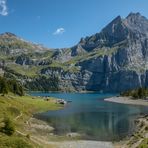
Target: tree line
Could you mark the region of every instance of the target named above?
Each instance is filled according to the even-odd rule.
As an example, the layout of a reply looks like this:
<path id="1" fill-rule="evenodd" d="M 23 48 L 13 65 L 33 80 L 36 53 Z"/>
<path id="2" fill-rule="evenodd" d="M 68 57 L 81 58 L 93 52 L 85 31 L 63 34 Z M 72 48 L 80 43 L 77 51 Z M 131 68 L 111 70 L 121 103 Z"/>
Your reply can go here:
<path id="1" fill-rule="evenodd" d="M 135 89 L 126 91 L 119 94 L 122 96 L 130 96 L 134 98 L 135 99 L 146 99 L 147 96 L 148 98 L 148 88 L 144 88 L 142 87 Z"/>
<path id="2" fill-rule="evenodd" d="M 24 91 L 22 85 L 20 84 L 14 79 L 13 80 L 4 78 L 5 77 L 0 77 L 0 94 L 4 94 L 2 95 L 8 94 L 8 92 L 11 92 L 17 95 L 22 96 L 24 95 Z"/>

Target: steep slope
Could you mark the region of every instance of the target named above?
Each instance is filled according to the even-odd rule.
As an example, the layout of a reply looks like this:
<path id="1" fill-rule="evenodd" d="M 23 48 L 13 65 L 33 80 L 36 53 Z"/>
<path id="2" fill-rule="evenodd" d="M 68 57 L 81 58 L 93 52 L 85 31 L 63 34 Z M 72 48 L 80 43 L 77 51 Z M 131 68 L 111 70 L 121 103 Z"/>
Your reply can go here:
<path id="1" fill-rule="evenodd" d="M 96 34 L 97 40 L 93 40 L 96 46 L 90 50 L 101 50 L 97 48 L 102 46 L 104 47 L 110 47 L 109 50 L 116 47 L 116 50 L 109 55 L 103 55 L 96 58 L 92 58 L 88 60 L 84 60 L 83 62 L 79 62 L 78 65 L 84 69 L 92 72 L 91 80 L 88 84 L 88 89 L 95 89 L 111 91 L 120 91 L 137 87 L 143 86 L 147 86 L 148 82 L 147 81 L 148 57 L 148 20 L 144 17 L 138 13 L 136 14 L 132 13 L 125 19 L 121 19 L 121 17 L 118 17 L 114 20 L 102 30 L 100 34 Z M 95 37 L 91 36 L 87 41 L 83 49 L 89 50 L 90 40 Z M 104 37 L 103 46 L 101 43 L 97 44 L 100 40 L 103 33 Z"/>
<path id="2" fill-rule="evenodd" d="M 101 31 L 101 32 L 91 36 L 91 37 L 82 38 L 80 42 L 75 46 L 68 50 L 67 55 L 62 55 L 62 52 L 60 52 L 60 56 L 56 58 L 62 62 L 68 61 L 66 62 L 72 66 L 79 67 L 80 71 L 76 74 L 74 79 L 73 74 L 69 74 L 70 83 L 78 90 L 84 89 L 84 90 L 107 91 L 112 91 L 117 92 L 142 86 L 147 86 L 148 84 L 147 72 L 148 66 L 148 22 L 147 18 L 143 17 L 138 13 L 130 13 L 124 20 L 119 16 L 116 18 Z M 73 80 L 76 79 L 76 81 Z"/>
<path id="3" fill-rule="evenodd" d="M 8 48 L 8 51 L 16 54 L 17 56 L 10 57 L 6 56 L 5 63 L 1 62 L 1 65 L 4 65 L 5 75 L 8 77 L 14 77 L 22 81 L 25 87 L 29 89 L 40 90 L 51 90 L 74 91 L 100 91 L 119 92 L 124 90 L 136 88 L 142 86 L 148 86 L 148 19 L 143 16 L 139 13 L 131 13 L 125 18 L 117 17 L 110 23 L 99 33 L 97 33 L 89 37 L 82 38 L 79 43 L 71 48 L 63 49 L 58 49 L 53 51 L 44 49 L 44 47 L 42 51 L 37 45 L 31 44 L 32 48 L 30 48 L 30 44 L 25 42 L 28 46 L 24 48 L 24 41 L 15 36 L 16 35 L 8 34 L 2 35 L 5 37 L 10 36 L 9 39 L 14 37 L 18 41 L 23 43 L 23 47 L 18 48 L 16 42 L 12 46 Z M 1 47 L 0 50 L 4 56 L 7 50 L 7 46 Z M 6 45 L 10 42 L 6 40 L 1 42 Z M 0 39 L 4 37 L 0 37 Z M 26 49 L 28 50 L 21 50 Z"/>
<path id="4" fill-rule="evenodd" d="M 5 33 L 0 35 L 0 51 L 1 55 L 14 55 L 22 53 L 35 52 L 44 52 L 48 50 L 50 50 L 46 48 L 41 46 L 42 45 L 39 45 L 26 41 L 21 38 L 18 37 L 14 34 L 7 32 Z"/>
<path id="5" fill-rule="evenodd" d="M 49 65 L 51 62 L 50 58 L 54 52 L 50 49 L 44 47 L 40 45 L 36 44 L 26 41 L 19 37 L 18 37 L 14 34 L 7 32 L 5 33 L 0 35 L 0 68 L 6 69 L 10 69 L 9 68 L 17 72 L 21 72 L 20 71 L 27 75 L 27 70 L 30 71 L 32 70 L 28 68 L 32 68 L 34 74 L 38 69 L 37 66 L 40 65 L 42 66 Z M 30 66 L 32 67 L 27 67 Z"/>

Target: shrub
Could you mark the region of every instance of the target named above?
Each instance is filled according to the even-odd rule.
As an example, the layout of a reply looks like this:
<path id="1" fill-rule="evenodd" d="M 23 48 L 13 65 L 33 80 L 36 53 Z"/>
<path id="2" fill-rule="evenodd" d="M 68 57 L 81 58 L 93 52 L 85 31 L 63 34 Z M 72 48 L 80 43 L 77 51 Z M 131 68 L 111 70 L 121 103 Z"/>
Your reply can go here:
<path id="1" fill-rule="evenodd" d="M 5 134 L 9 136 L 13 135 L 15 131 L 15 127 L 13 123 L 10 119 L 11 118 L 6 117 L 4 120 L 4 128 L 3 126 L 2 130 Z"/>
<path id="2" fill-rule="evenodd" d="M 28 134 L 25 136 L 29 139 L 30 139 L 30 135 Z"/>
<path id="3" fill-rule="evenodd" d="M 0 137 L 0 148 L 33 148 L 33 147 L 29 141 L 29 140 L 24 138 L 24 140 L 22 137 L 18 137 L 12 136 L 11 137 L 3 136 L 4 137 Z"/>
<path id="4" fill-rule="evenodd" d="M 23 96 L 24 94 L 23 88 L 22 85 L 20 85 L 17 81 L 13 79 L 14 80 L 8 80 L 4 78 L 0 77 L 0 93 L 2 93 L 4 95 L 8 93 L 9 92 L 11 92 L 20 96 Z"/>
<path id="5" fill-rule="evenodd" d="M 8 93 L 8 89 L 6 79 L 1 77 L 0 78 L 0 93 L 2 93 L 4 95 Z"/>
<path id="6" fill-rule="evenodd" d="M 131 96 L 135 99 L 145 99 L 148 95 L 148 89 L 146 88 L 141 88 L 143 87 L 137 89 L 131 90 L 129 90 L 121 93 L 120 95 L 123 96 Z"/>

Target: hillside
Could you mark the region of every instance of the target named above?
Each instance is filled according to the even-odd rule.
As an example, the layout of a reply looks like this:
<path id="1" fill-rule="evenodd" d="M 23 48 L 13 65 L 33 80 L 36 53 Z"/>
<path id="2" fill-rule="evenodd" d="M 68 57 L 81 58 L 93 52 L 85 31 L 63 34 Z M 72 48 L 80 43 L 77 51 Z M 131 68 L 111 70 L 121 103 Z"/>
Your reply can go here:
<path id="1" fill-rule="evenodd" d="M 33 136 L 32 138 L 32 132 L 28 130 L 27 129 L 27 123 L 33 115 L 35 113 L 50 110 L 55 110 L 60 109 L 64 106 L 55 103 L 55 100 L 52 98 L 50 98 L 48 102 L 46 101 L 42 98 L 42 99 L 39 97 L 23 96 L 22 97 L 9 93 L 8 95 L 2 96 L 0 93 L 0 147 L 9 147 L 14 148 L 19 147 L 24 148 L 43 147 L 45 146 L 43 144 L 41 147 L 40 143 L 41 145 L 40 141 L 36 140 L 35 141 Z M 15 131 L 11 136 L 2 131 L 2 128 L 4 123 L 3 122 L 5 118 L 9 118 L 10 120 L 13 124 Z"/>
<path id="2" fill-rule="evenodd" d="M 55 49 L 51 50 L 35 44 L 25 41 L 13 34 L 7 33 L 0 35 L 0 65 L 2 69 L 0 72 L 1 73 L 5 72 L 4 76 L 14 78 L 18 80 L 23 84 L 25 88 L 29 90 L 64 91 L 94 91 L 115 92 L 119 92 L 124 91 L 129 89 L 133 89 L 141 87 L 148 87 L 148 19 L 143 16 L 139 13 L 130 13 L 126 18 L 116 17 L 113 21 L 103 28 L 101 32 L 85 38 L 81 38 L 80 42 L 76 45 L 70 48 L 60 49 Z"/>

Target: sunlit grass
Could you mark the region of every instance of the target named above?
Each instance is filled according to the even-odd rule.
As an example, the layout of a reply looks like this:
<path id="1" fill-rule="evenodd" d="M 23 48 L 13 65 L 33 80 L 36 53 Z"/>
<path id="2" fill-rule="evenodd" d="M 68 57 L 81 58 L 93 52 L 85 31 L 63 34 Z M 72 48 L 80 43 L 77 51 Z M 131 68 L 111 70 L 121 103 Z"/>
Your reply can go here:
<path id="1" fill-rule="evenodd" d="M 4 117 L 8 117 L 14 122 L 16 129 L 21 131 L 24 132 L 25 132 L 24 126 L 26 122 L 34 113 L 46 111 L 51 110 L 55 110 L 60 109 L 64 106 L 57 104 L 54 98 L 49 98 L 48 101 L 44 99 L 39 97 L 25 96 L 22 97 L 16 96 L 12 94 L 7 94 L 9 95 L 1 96 L 0 94 L 0 127 L 4 126 L 3 125 L 3 121 Z M 38 147 L 38 146 L 31 141 L 25 137 L 21 136 L 16 133 L 14 135 L 10 136 L 5 135 L 5 134 L 0 132 L 0 147 L 9 147 L 14 148 L 19 147 L 23 148 Z M 15 118 L 19 116 L 20 115 L 21 115 L 19 119 L 15 120 Z"/>

